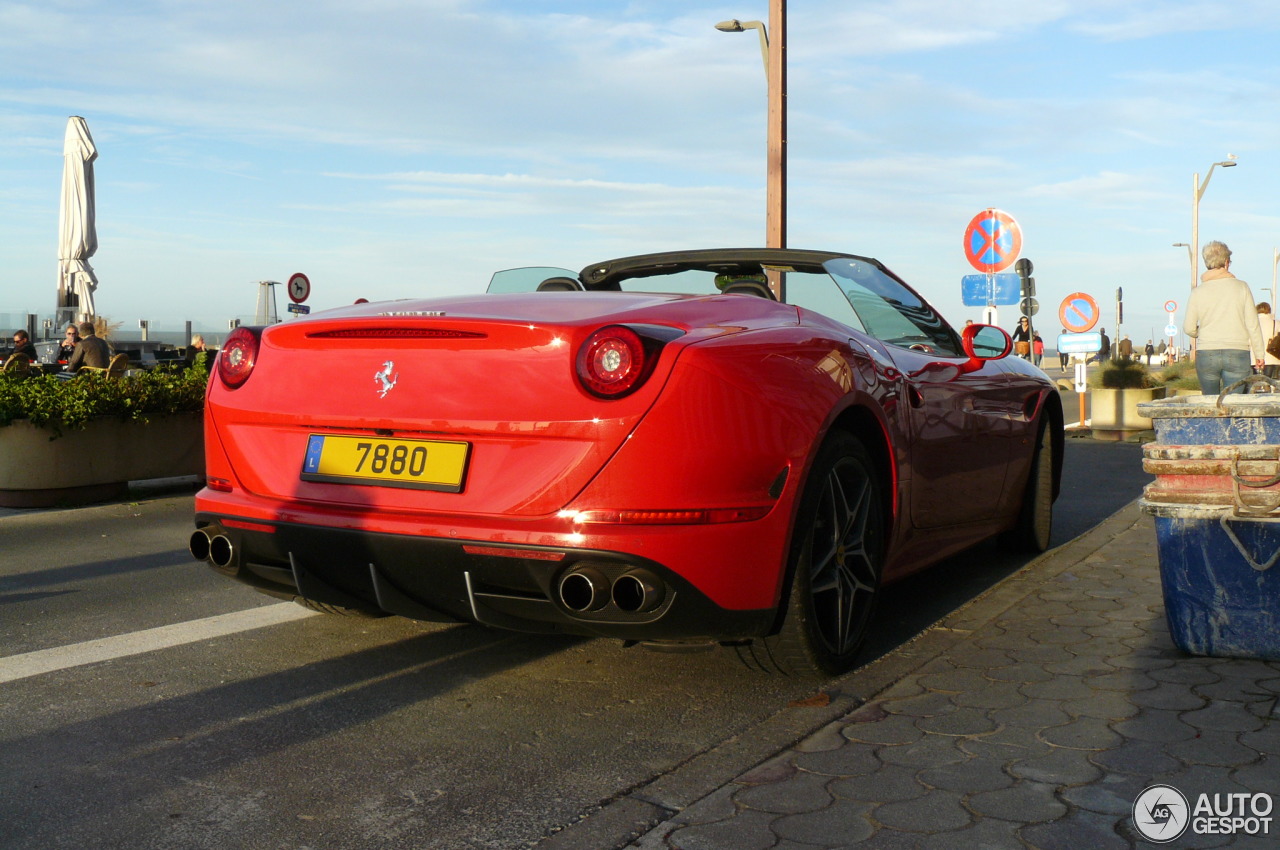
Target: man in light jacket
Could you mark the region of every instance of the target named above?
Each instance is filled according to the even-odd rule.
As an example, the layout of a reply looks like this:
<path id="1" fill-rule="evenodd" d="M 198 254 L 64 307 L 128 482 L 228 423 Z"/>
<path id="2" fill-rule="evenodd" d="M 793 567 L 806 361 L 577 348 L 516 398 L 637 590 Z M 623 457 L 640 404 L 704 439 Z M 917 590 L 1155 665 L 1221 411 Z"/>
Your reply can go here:
<path id="1" fill-rule="evenodd" d="M 1230 274 L 1231 251 L 1223 242 L 1214 241 L 1207 244 L 1202 251 L 1206 267 L 1200 285 L 1191 290 L 1183 332 L 1198 341 L 1194 364 L 1203 394 L 1215 395 L 1251 374 L 1251 366 L 1262 367 L 1265 345 L 1259 326 L 1254 298 L 1248 285 Z"/>

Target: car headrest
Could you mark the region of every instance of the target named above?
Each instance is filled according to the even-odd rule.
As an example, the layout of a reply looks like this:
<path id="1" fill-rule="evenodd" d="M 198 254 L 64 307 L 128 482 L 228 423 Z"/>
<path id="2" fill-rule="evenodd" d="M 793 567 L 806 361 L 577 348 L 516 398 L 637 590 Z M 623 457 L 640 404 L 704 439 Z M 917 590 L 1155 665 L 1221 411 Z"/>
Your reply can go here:
<path id="1" fill-rule="evenodd" d="M 753 295 L 773 300 L 777 299 L 768 286 L 758 281 L 752 280 L 739 280 L 728 283 L 721 291 L 725 294 L 736 294 Z"/>
<path id="2" fill-rule="evenodd" d="M 544 280 L 537 286 L 537 291 L 583 291 L 584 287 L 579 281 L 568 277 L 552 277 Z"/>

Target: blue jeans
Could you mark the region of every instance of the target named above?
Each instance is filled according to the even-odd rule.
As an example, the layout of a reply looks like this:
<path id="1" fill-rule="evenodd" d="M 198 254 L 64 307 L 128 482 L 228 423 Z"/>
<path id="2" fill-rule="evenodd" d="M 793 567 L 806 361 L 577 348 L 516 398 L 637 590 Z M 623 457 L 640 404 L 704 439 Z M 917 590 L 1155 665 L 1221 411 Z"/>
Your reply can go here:
<path id="1" fill-rule="evenodd" d="M 1208 395 L 1218 395 L 1226 387 L 1249 376 L 1252 372 L 1249 350 L 1227 349 L 1216 350 L 1200 350 L 1196 352 L 1195 366 L 1202 393 Z"/>

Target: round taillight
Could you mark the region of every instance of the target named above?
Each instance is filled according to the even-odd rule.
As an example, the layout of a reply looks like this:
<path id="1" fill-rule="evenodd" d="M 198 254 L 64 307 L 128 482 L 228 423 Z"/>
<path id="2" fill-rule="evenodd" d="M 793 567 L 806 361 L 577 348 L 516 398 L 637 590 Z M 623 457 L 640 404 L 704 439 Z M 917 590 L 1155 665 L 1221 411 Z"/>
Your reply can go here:
<path id="1" fill-rule="evenodd" d="M 591 334 L 580 348 L 577 357 L 577 375 L 584 388 L 594 395 L 609 399 L 618 398 L 627 394 L 637 387 L 646 373 L 646 354 L 643 342 L 638 334 L 629 328 L 615 325 L 602 328 Z"/>
<path id="2" fill-rule="evenodd" d="M 239 387 L 247 381 L 255 365 L 259 347 L 258 335 L 249 328 L 239 326 L 226 339 L 218 357 L 218 373 L 223 383 L 230 388 Z"/>

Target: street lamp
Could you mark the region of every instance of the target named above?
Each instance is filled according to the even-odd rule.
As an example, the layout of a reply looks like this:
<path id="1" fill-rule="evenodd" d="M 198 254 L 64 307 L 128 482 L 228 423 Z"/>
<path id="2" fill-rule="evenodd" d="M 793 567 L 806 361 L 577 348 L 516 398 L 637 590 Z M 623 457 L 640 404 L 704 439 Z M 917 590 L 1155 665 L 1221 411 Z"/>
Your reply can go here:
<path id="1" fill-rule="evenodd" d="M 1172 247 L 1185 247 L 1187 250 L 1191 271 L 1193 286 L 1197 278 L 1197 270 L 1194 251 L 1192 247 L 1189 243 L 1172 243 Z M 1170 336 L 1170 346 L 1173 346 L 1175 339 Z M 1194 349 L 1194 339 L 1192 345 Z"/>
<path id="2" fill-rule="evenodd" d="M 1172 247 L 1185 247 L 1187 250 L 1190 267 L 1193 281 L 1195 280 L 1196 274 L 1196 268 L 1194 250 L 1189 243 L 1172 243 Z"/>
<path id="3" fill-rule="evenodd" d="M 1199 207 L 1200 201 L 1210 180 L 1214 167 L 1220 166 L 1225 168 L 1237 166 L 1235 154 L 1228 154 L 1227 160 L 1212 163 L 1202 183 L 1199 179 L 1199 173 L 1193 174 L 1193 221 L 1192 246 L 1193 250 L 1192 263 L 1192 277 L 1191 285 L 1194 289 L 1198 284 L 1198 265 L 1199 243 L 1198 233 L 1199 227 Z"/>
<path id="4" fill-rule="evenodd" d="M 767 149 L 766 246 L 772 248 L 786 248 L 786 94 L 787 90 L 786 69 L 786 27 L 785 0 L 770 0 L 769 31 L 773 32 L 770 38 L 763 22 L 730 20 L 716 24 L 717 29 L 724 32 L 741 32 L 751 29 L 758 29 L 766 74 L 768 107 L 767 122 Z"/>
<path id="5" fill-rule="evenodd" d="M 766 75 L 769 69 L 769 45 L 767 31 L 764 23 L 760 21 L 754 21 L 742 22 L 735 19 L 721 22 L 715 25 L 716 29 L 723 32 L 742 32 L 748 29 L 758 29 L 763 62 Z"/>

